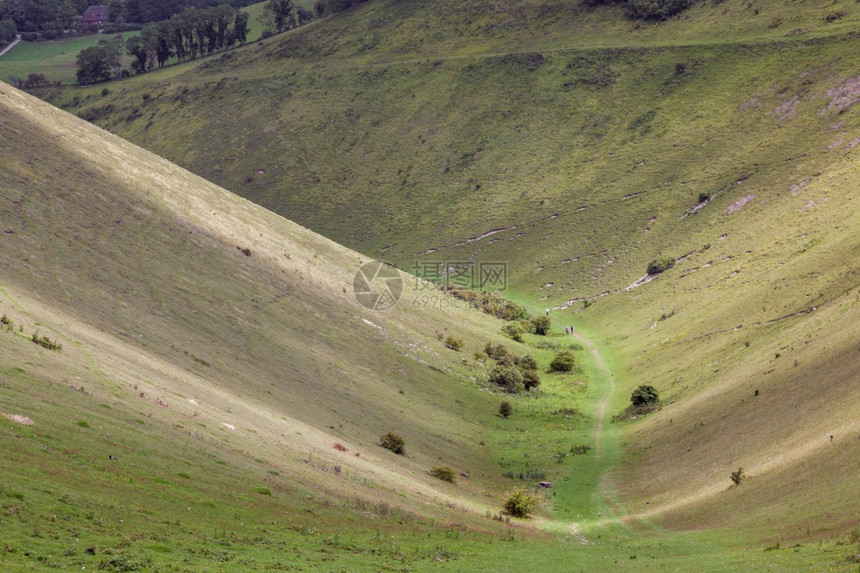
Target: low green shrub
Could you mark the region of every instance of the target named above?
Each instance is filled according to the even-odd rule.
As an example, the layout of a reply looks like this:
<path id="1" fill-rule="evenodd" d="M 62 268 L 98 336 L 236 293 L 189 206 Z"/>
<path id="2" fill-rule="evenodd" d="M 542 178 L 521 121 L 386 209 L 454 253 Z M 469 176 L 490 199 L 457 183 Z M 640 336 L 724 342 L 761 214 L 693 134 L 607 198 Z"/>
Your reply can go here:
<path id="1" fill-rule="evenodd" d="M 538 316 L 531 319 L 531 325 L 533 333 L 539 335 L 547 335 L 551 328 L 551 319 L 547 316 Z"/>
<path id="2" fill-rule="evenodd" d="M 524 355 L 516 361 L 517 366 L 522 370 L 537 370 L 538 365 L 535 359 L 530 355 Z"/>
<path id="3" fill-rule="evenodd" d="M 650 262 L 647 267 L 647 272 L 649 275 L 658 274 L 663 272 L 674 266 L 676 261 L 673 257 L 664 257 L 659 259 L 655 259 Z"/>
<path id="4" fill-rule="evenodd" d="M 525 488 L 514 488 L 509 495 L 503 506 L 506 513 L 514 517 L 523 518 L 528 518 L 537 506 L 539 499 L 535 496 L 529 494 Z"/>
<path id="5" fill-rule="evenodd" d="M 484 349 L 484 353 L 488 356 L 494 360 L 498 361 L 502 360 L 507 357 L 509 353 L 505 346 L 500 344 L 495 346 L 488 341 Z"/>
<path id="6" fill-rule="evenodd" d="M 619 414 L 613 417 L 614 422 L 623 420 L 634 419 L 640 416 L 656 411 L 660 406 L 658 391 L 653 387 L 649 385 L 640 385 L 631 394 L 630 400 L 631 404 Z"/>
<path id="7" fill-rule="evenodd" d="M 514 393 L 521 391 L 525 388 L 523 376 L 518 369 L 512 367 L 499 364 L 494 367 L 489 376 L 488 381 L 502 388 L 507 392 Z"/>
<path id="8" fill-rule="evenodd" d="M 523 380 L 523 384 L 526 391 L 539 388 L 541 382 L 538 373 L 534 370 L 521 370 Z"/>
<path id="9" fill-rule="evenodd" d="M 455 337 L 452 335 L 450 335 L 446 338 L 445 343 L 446 347 L 450 349 L 456 351 L 461 351 L 464 345 L 464 340 Z"/>
<path id="10" fill-rule="evenodd" d="M 523 330 L 519 324 L 515 323 L 510 323 L 502 326 L 502 334 L 507 337 L 517 342 L 523 342 Z"/>
<path id="11" fill-rule="evenodd" d="M 576 364 L 576 359 L 572 352 L 565 350 L 563 350 L 556 353 L 550 364 L 550 371 L 555 372 L 568 372 L 572 371 Z"/>
<path id="12" fill-rule="evenodd" d="M 389 431 L 388 433 L 380 437 L 380 445 L 385 448 L 399 455 L 405 455 L 405 440 L 400 436 Z"/>
<path id="13" fill-rule="evenodd" d="M 38 333 L 34 333 L 31 338 L 33 342 L 50 350 L 62 350 L 62 345 L 53 341 L 46 336 L 39 336 Z"/>
<path id="14" fill-rule="evenodd" d="M 439 479 L 445 481 L 452 483 L 454 482 L 455 472 L 451 467 L 445 466 L 438 466 L 440 467 L 435 467 L 430 470 L 430 475 Z"/>

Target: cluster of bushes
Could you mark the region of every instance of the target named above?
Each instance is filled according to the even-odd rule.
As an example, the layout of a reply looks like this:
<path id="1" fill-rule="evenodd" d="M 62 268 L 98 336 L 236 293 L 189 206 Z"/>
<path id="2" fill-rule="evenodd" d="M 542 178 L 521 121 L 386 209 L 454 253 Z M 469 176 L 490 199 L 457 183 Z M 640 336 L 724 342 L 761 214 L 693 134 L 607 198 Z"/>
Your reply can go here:
<path id="1" fill-rule="evenodd" d="M 538 481 L 546 479 L 546 473 L 545 471 L 532 468 L 527 468 L 523 471 L 513 472 L 515 471 L 510 470 L 503 473 L 503 477 L 510 479 L 517 479 L 525 481 Z"/>
<path id="2" fill-rule="evenodd" d="M 690 7 L 694 0 L 581 0 L 587 6 L 610 5 L 619 5 L 624 7 L 626 15 L 632 19 L 664 20 L 676 15 Z"/>
<path id="3" fill-rule="evenodd" d="M 483 353 L 479 353 L 495 360 L 496 364 L 489 374 L 488 380 L 508 392 L 513 393 L 535 389 L 540 386 L 540 380 L 537 370 L 537 363 L 534 358 L 529 355 L 518 357 L 509 351 L 502 345 L 493 345 L 488 342 L 484 349 Z"/>
<path id="4" fill-rule="evenodd" d="M 41 336 L 40 337 L 38 333 L 34 333 L 31 338 L 33 342 L 41 346 L 50 350 L 62 350 L 62 345 L 59 343 L 53 341 L 46 336 Z"/>
<path id="5" fill-rule="evenodd" d="M 39 345 L 50 350 L 62 350 L 62 345 L 46 336 L 40 336 L 37 331 L 31 336 L 27 338 L 24 334 L 24 329 L 23 325 L 19 325 L 19 335 L 26 338 Z M 13 331 L 14 323 L 7 315 L 3 314 L 0 318 L 0 328 L 4 329 L 10 332 Z"/>
<path id="6" fill-rule="evenodd" d="M 464 301 L 488 314 L 507 321 L 521 320 L 528 319 L 529 315 L 523 307 L 505 299 L 496 293 L 480 293 L 476 291 L 454 287 L 449 287 L 445 290 L 454 297 Z"/>
<path id="7" fill-rule="evenodd" d="M 54 85 L 60 85 L 53 82 L 40 73 L 29 73 L 26 79 L 21 79 L 10 75 L 10 83 L 11 83 L 20 89 L 24 89 L 26 90 L 45 87 L 50 87 Z"/>
<path id="8" fill-rule="evenodd" d="M 511 339 L 517 342 L 523 342 L 523 336 L 525 332 L 529 332 L 535 334 L 543 336 L 549 334 L 551 327 L 551 319 L 547 316 L 539 316 L 528 319 L 523 319 L 518 322 L 514 322 L 507 324 L 502 327 L 502 334 Z"/>

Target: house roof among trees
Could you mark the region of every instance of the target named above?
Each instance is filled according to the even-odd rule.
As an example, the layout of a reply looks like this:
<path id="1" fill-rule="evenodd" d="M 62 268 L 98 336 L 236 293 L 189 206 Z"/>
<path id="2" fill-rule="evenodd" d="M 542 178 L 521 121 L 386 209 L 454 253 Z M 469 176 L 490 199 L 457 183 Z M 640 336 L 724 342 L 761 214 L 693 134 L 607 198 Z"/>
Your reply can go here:
<path id="1" fill-rule="evenodd" d="M 91 6 L 86 9 L 82 15 L 82 21 L 85 23 L 102 22 L 108 19 L 109 6 Z"/>

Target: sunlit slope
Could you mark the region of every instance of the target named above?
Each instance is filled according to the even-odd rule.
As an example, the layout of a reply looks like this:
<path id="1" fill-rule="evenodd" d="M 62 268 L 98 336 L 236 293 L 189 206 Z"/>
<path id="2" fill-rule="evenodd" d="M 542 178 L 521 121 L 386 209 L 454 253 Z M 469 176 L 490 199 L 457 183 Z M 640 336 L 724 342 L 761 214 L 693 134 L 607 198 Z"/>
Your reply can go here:
<path id="1" fill-rule="evenodd" d="M 674 268 L 645 285 L 603 298 L 578 316 L 608 332 L 608 338 L 630 358 L 623 375 L 629 389 L 646 382 L 658 388 L 666 402 L 664 410 L 633 423 L 621 489 L 630 496 L 630 513 L 663 516 L 669 524 L 684 526 L 760 527 L 777 536 L 797 536 L 849 529 L 860 521 L 857 492 L 860 484 L 856 461 L 860 458 L 860 302 L 860 211 L 855 188 L 860 175 L 856 158 L 843 156 L 831 169 L 793 187 L 777 188 L 773 194 L 757 195 L 739 211 L 714 215 L 712 236 Z M 740 466 L 749 479 L 734 487 L 730 477 Z M 735 231 L 722 234 L 733 217 Z M 626 394 L 618 397 L 617 410 L 622 409 Z"/>
<path id="2" fill-rule="evenodd" d="M 524 13 L 536 16 L 494 31 L 509 42 L 463 55 L 441 42 L 436 54 L 426 56 L 389 46 L 395 30 L 427 20 L 425 33 L 409 35 L 429 48 L 430 38 L 451 32 L 445 9 L 379 2 L 252 47 L 225 60 L 149 74 L 122 84 L 105 97 L 97 90 L 61 96 L 57 103 L 242 195 L 343 244 L 410 269 L 416 259 L 508 261 L 514 287 L 541 288 L 552 305 L 599 294 L 610 285 L 628 285 L 642 276 L 645 264 L 657 255 L 676 255 L 678 233 L 696 233 L 706 222 L 679 219 L 704 194 L 717 195 L 724 206 L 744 197 L 746 187 L 790 185 L 826 168 L 860 136 L 855 110 L 822 113 L 855 76 L 857 40 L 837 25 L 829 29 L 809 5 L 802 14 L 823 36 L 741 41 L 726 31 L 719 41 L 672 44 L 693 25 L 686 18 L 661 24 L 643 23 L 637 31 L 619 27 L 624 17 L 606 19 L 598 33 L 623 45 L 609 49 L 583 41 L 581 31 L 557 34 L 557 45 L 546 47 L 546 38 L 561 22 L 584 29 L 591 12 L 552 19 L 524 2 Z M 391 18 L 375 20 L 380 42 L 358 51 L 327 45 L 361 41 L 370 15 L 389 9 Z M 720 30 L 738 19 L 729 0 L 711 23 Z M 642 46 L 632 40 L 643 28 L 658 36 Z M 488 17 L 480 4 L 468 8 L 475 19 Z M 853 19 L 858 8 L 853 4 L 840 7 Z"/>
<path id="3" fill-rule="evenodd" d="M 34 357 L 3 362 L 94 392 L 115 407 L 145 411 L 178 428 L 177 436 L 195 435 L 263 460 L 316 490 L 373 495 L 394 491 L 441 505 L 444 495 L 455 494 L 468 506 L 468 498 L 495 487 L 495 476 L 482 480 L 490 458 L 481 445 L 481 424 L 494 418 L 496 399 L 478 390 L 460 363 L 462 354 L 446 349 L 435 332 L 455 334 L 475 346 L 492 336 L 498 325 L 474 311 L 412 309 L 410 281 L 406 280 L 402 303 L 384 312 L 365 309 L 353 297 L 353 274 L 367 259 L 264 210 L 76 118 L 2 85 L 0 123 L 0 188 L 3 194 L 2 309 L 26 335 L 35 331 L 63 344 L 62 358 L 69 361 L 68 374 L 48 365 L 47 350 L 26 341 Z M 441 460 L 476 477 L 453 492 L 426 473 Z M 408 457 L 396 456 L 378 447 L 379 436 L 391 430 L 406 437 Z M 22 340 L 9 332 L 2 337 L 4 344 Z M 348 454 L 332 448 L 335 441 L 350 450 Z M 331 472 L 336 464 L 343 470 L 340 477 Z"/>

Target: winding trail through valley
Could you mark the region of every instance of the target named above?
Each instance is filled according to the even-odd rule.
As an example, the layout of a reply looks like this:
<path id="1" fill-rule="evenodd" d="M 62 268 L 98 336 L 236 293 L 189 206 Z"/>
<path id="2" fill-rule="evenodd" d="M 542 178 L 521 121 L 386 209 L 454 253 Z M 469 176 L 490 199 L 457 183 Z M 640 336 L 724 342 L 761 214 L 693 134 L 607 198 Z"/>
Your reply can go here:
<path id="1" fill-rule="evenodd" d="M 627 513 L 622 504 L 618 501 L 611 474 L 621 460 L 621 446 L 615 431 L 607 431 L 606 421 L 610 403 L 616 391 L 615 377 L 609 364 L 598 346 L 585 334 L 575 330 L 571 338 L 581 344 L 588 354 L 583 360 L 583 366 L 589 377 L 590 397 L 586 410 L 591 412 L 592 418 L 590 433 L 593 443 L 593 455 L 584 456 L 572 466 L 568 478 L 560 485 L 559 494 L 566 496 L 558 505 L 558 520 L 547 524 L 547 529 L 568 537 L 582 544 L 590 544 L 589 533 L 594 528 L 623 523 Z"/>
<path id="2" fill-rule="evenodd" d="M 597 408 L 597 420 L 594 434 L 595 444 L 595 453 L 596 457 L 601 457 L 602 451 L 603 426 L 606 415 L 606 410 L 610 400 L 615 391 L 615 383 L 614 378 L 603 357 L 592 341 L 581 334 L 575 331 L 573 336 L 588 350 L 591 355 L 593 361 L 594 369 L 593 375 L 599 378 L 591 382 L 600 384 L 604 389 Z"/>

